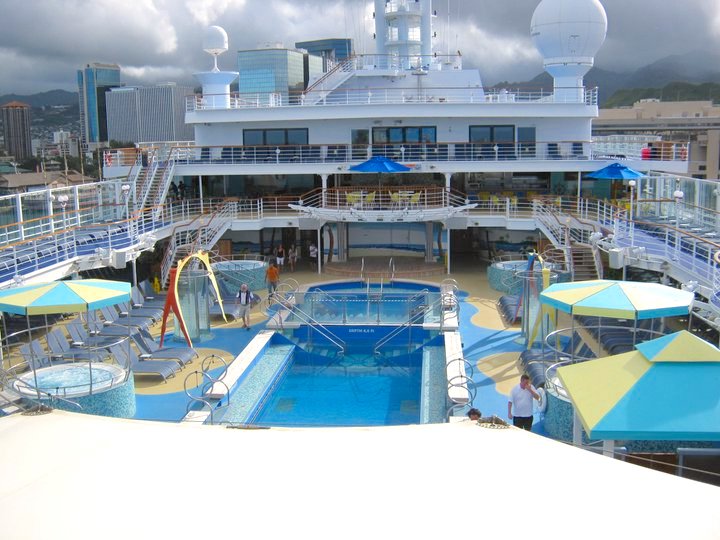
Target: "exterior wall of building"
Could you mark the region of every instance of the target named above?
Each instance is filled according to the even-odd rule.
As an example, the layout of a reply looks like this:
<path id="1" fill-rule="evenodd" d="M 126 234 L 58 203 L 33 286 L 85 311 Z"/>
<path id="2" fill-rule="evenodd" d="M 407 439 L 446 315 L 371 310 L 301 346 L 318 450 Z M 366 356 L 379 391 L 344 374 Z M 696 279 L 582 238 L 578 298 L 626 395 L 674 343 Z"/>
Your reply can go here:
<path id="1" fill-rule="evenodd" d="M 261 93 L 261 103 L 267 103 L 268 94 L 279 94 L 285 103 L 290 94 L 297 94 L 305 88 L 304 54 L 300 51 L 280 48 L 239 51 L 238 56 L 239 86 L 239 94 L 248 98 Z"/>
<path id="2" fill-rule="evenodd" d="M 353 42 L 352 39 L 340 38 L 329 38 L 324 39 L 300 42 L 295 43 L 295 48 L 307 50 L 310 54 L 321 57 L 330 58 L 336 60 L 342 60 L 351 56 L 354 52 Z"/>
<path id="3" fill-rule="evenodd" d="M 0 108 L 3 124 L 4 146 L 7 152 L 11 155 L 18 161 L 26 159 L 32 156 L 30 128 L 30 106 L 15 101 Z"/>
<path id="4" fill-rule="evenodd" d="M 653 100 L 642 100 L 635 103 L 632 108 L 600 109 L 598 118 L 594 122 L 595 133 L 638 133 L 662 135 L 665 139 L 680 142 L 690 142 L 690 149 L 688 167 L 688 174 L 698 178 L 715 179 L 720 177 L 720 106 L 713 105 L 712 101 L 694 101 L 668 102 Z"/>
<path id="5" fill-rule="evenodd" d="M 184 122 L 185 96 L 192 94 L 194 90 L 188 86 L 180 86 L 166 84 L 147 87 L 135 87 L 115 89 L 107 92 L 107 116 L 109 140 L 138 142 L 155 141 L 185 141 L 193 139 L 193 129 Z"/>
<path id="6" fill-rule="evenodd" d="M 81 127 L 81 137 L 84 146 L 100 143 L 108 142 L 105 93 L 109 88 L 121 86 L 119 66 L 112 64 L 89 64 L 77 73 Z"/>

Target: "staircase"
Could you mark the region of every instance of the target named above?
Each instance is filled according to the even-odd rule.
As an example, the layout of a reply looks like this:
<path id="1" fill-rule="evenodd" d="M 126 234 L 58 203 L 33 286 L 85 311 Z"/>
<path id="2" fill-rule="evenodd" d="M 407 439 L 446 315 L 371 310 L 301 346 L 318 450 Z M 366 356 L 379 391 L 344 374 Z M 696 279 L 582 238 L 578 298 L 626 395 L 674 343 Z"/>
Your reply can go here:
<path id="1" fill-rule="evenodd" d="M 597 249 L 591 246 L 577 243 L 573 243 L 569 249 L 572 263 L 571 270 L 574 281 L 580 281 L 602 279 L 603 275 L 602 266 L 597 264 L 599 254 L 596 254 Z"/>
<path id="2" fill-rule="evenodd" d="M 356 57 L 350 57 L 337 64 L 330 70 L 309 86 L 303 94 L 303 105 L 314 105 L 323 100 L 334 90 L 351 77 L 356 68 Z"/>
<path id="3" fill-rule="evenodd" d="M 169 285 L 170 270 L 183 258 L 200 250 L 210 251 L 227 230 L 236 212 L 236 202 L 232 201 L 225 204 L 215 212 L 211 214 L 205 214 L 197 217 L 187 224 L 177 226 L 173 231 L 161 265 L 161 282 L 164 289 Z"/>

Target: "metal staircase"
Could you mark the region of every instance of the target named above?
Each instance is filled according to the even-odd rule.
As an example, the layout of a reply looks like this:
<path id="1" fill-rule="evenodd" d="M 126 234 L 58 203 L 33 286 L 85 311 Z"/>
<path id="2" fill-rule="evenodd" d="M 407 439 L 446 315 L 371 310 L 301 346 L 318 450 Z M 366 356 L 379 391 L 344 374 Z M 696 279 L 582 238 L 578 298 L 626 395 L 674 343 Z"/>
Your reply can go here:
<path id="1" fill-rule="evenodd" d="M 351 77 L 356 68 L 356 57 L 349 57 L 338 63 L 330 70 L 309 86 L 302 95 L 302 104 L 307 105 L 314 105 L 327 98 L 328 95 Z"/>
<path id="2" fill-rule="evenodd" d="M 603 275 L 602 262 L 598 248 L 589 242 L 590 235 L 597 230 L 597 225 L 580 219 L 563 209 L 562 205 L 555 205 L 540 201 L 534 201 L 534 215 L 539 229 L 550 241 L 555 249 L 554 254 L 563 253 L 565 265 L 571 272 L 573 281 L 596 279 L 601 279 Z"/>
<path id="3" fill-rule="evenodd" d="M 161 265 L 161 282 L 163 287 L 167 287 L 170 275 L 170 270 L 184 257 L 199 250 L 210 251 L 227 230 L 235 214 L 236 202 L 232 201 L 225 204 L 212 214 L 202 214 L 186 224 L 175 227 L 172 234 Z"/>
<path id="4" fill-rule="evenodd" d="M 569 248 L 572 262 L 571 271 L 573 277 L 573 281 L 579 281 L 601 279 L 603 276 L 602 265 L 598 266 L 599 254 L 597 248 L 584 244 L 574 243 Z"/>
<path id="5" fill-rule="evenodd" d="M 286 319 L 291 315 L 300 323 L 308 326 L 308 344 L 312 343 L 312 331 L 316 332 L 338 349 L 338 356 L 343 356 L 347 348 L 346 342 L 332 332 L 328 328 L 298 306 L 295 300 L 295 296 L 298 286 L 296 280 L 290 279 L 279 284 L 274 294 L 266 298 L 263 302 L 263 311 L 273 326 L 284 329 Z"/>

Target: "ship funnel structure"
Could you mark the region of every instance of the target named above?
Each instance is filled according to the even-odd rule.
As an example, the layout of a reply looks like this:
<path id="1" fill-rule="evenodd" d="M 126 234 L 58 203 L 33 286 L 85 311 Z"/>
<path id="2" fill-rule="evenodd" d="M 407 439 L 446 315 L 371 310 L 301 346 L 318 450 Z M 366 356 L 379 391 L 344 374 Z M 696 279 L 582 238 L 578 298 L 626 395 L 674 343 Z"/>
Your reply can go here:
<path id="1" fill-rule="evenodd" d="M 206 29 L 203 41 L 203 50 L 214 57 L 214 65 L 212 70 L 208 72 L 195 73 L 194 76 L 202 85 L 203 101 L 203 106 L 209 108 L 230 108 L 230 84 L 239 77 L 239 72 L 219 71 L 217 64 L 217 57 L 228 50 L 228 39 L 227 34 L 224 29 L 218 26 L 211 26 Z"/>
<path id="2" fill-rule="evenodd" d="M 605 40 L 607 28 L 607 17 L 603 7 L 599 0 L 542 0 L 534 12 L 531 23 L 531 35 L 536 47 L 543 57 L 544 68 L 554 79 L 554 93 L 556 101 L 582 102 L 584 88 L 583 77 L 594 64 L 594 57 Z"/>
<path id="3" fill-rule="evenodd" d="M 402 69 L 422 69 L 428 66 L 432 57 L 432 0 L 375 0 L 376 51 L 380 58 L 386 58 L 388 63 L 386 67 L 396 67 Z"/>

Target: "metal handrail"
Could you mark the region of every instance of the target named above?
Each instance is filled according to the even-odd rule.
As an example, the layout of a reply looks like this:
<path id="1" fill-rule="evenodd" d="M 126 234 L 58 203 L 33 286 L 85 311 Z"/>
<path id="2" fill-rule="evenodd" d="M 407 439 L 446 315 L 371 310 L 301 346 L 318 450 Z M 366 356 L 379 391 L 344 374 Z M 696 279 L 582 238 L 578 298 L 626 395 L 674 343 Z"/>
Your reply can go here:
<path id="1" fill-rule="evenodd" d="M 460 362 L 464 364 L 465 369 L 463 373 L 453 376 L 448 379 L 448 398 L 452 403 L 447 412 L 447 418 L 451 417 L 454 411 L 463 408 L 469 404 L 473 403 L 477 394 L 477 390 L 473 385 L 472 389 L 469 384 L 472 380 L 472 376 L 474 372 L 472 364 L 463 357 L 458 357 L 447 362 L 447 367 L 451 366 L 453 362 Z M 459 401 L 455 398 L 453 398 L 449 390 L 458 387 L 464 389 L 467 394 L 467 401 Z"/>
<path id="2" fill-rule="evenodd" d="M 346 345 L 344 341 L 333 333 L 324 325 L 300 308 L 297 304 L 293 302 L 294 298 L 294 291 L 290 292 L 286 296 L 276 290 L 274 294 L 275 300 L 280 307 L 280 309 L 284 309 L 288 312 L 296 315 L 300 314 L 299 320 L 304 323 L 324 337 L 339 349 L 340 353 L 344 354 L 346 350 Z M 280 317 L 278 311 L 278 317 L 281 323 L 282 328 L 282 317 Z M 283 299 L 279 301 L 276 299 L 279 295 Z M 272 298 L 268 297 L 268 306 Z"/>
<path id="3" fill-rule="evenodd" d="M 214 425 L 214 408 L 209 399 L 205 397 L 206 392 L 216 383 L 222 384 L 226 389 L 226 394 L 229 405 L 230 399 L 230 390 L 227 384 L 223 380 L 227 373 L 228 364 L 223 357 L 213 354 L 204 358 L 201 363 L 200 370 L 196 370 L 187 374 L 183 384 L 185 393 L 189 400 L 186 406 L 186 414 L 188 414 L 193 403 L 201 403 L 209 409 L 210 425 Z M 188 388 L 188 382 L 192 376 L 197 379 L 198 374 L 202 379 L 201 385 L 195 385 L 201 387 L 199 396 L 196 396 L 191 393 L 192 388 Z M 210 373 L 211 369 L 209 363 L 216 359 L 220 361 L 223 365 L 221 373 L 215 378 Z"/>
<path id="4" fill-rule="evenodd" d="M 380 349 L 392 339 L 398 335 L 403 331 L 413 326 L 419 319 L 423 319 L 428 312 L 439 307 L 441 308 L 441 328 L 444 315 L 442 313 L 443 299 L 442 294 L 436 301 L 429 305 L 425 305 L 423 309 L 409 314 L 408 320 L 396 327 L 384 337 L 377 342 L 373 350 L 375 355 L 379 354 Z"/>

